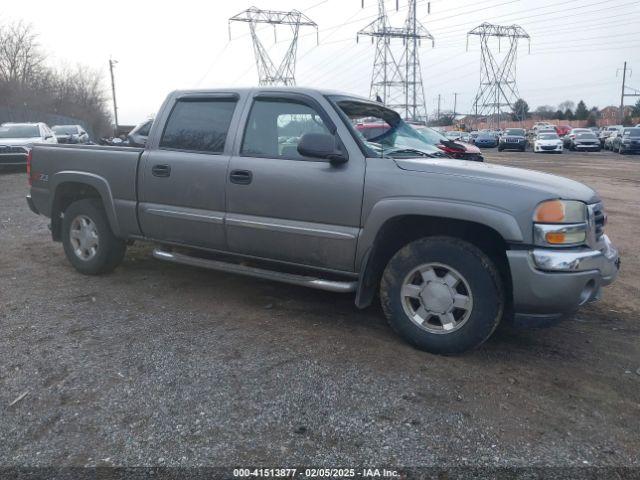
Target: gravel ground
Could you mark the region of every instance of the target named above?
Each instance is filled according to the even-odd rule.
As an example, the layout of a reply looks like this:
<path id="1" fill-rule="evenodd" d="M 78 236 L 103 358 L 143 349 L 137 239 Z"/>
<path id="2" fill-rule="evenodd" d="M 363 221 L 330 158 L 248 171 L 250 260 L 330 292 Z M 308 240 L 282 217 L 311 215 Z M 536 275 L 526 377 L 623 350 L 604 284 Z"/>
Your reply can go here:
<path id="1" fill-rule="evenodd" d="M 608 231 L 624 257 L 619 282 L 606 289 L 603 301 L 583 308 L 574 318 L 547 330 L 499 331 L 480 349 L 458 357 L 441 357 L 417 351 L 397 337 L 386 324 L 379 307 L 357 311 L 351 297 L 159 262 L 151 258 L 149 245 L 130 247 L 125 263 L 109 276 L 85 277 L 75 272 L 64 258 L 61 244 L 51 242 L 45 218 L 32 215 L 23 199 L 28 190 L 24 173 L 0 174 L 0 424 L 0 466 L 200 466 L 215 465 L 422 466 L 640 466 L 640 343 L 638 339 L 640 306 L 640 158 L 603 153 L 550 156 L 489 151 L 487 161 L 559 173 L 596 187 L 604 197 L 610 217 Z"/>

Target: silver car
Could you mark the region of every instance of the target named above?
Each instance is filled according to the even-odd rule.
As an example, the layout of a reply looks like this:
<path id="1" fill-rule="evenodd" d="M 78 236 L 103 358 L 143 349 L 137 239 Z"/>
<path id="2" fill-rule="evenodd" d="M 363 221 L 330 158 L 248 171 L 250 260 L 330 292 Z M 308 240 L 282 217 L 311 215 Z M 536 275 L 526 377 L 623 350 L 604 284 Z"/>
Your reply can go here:
<path id="1" fill-rule="evenodd" d="M 44 123 L 5 123 L 0 126 L 0 165 L 9 166 L 26 164 L 27 156 L 32 146 L 36 143 L 57 143 L 57 138 L 49 127 Z"/>

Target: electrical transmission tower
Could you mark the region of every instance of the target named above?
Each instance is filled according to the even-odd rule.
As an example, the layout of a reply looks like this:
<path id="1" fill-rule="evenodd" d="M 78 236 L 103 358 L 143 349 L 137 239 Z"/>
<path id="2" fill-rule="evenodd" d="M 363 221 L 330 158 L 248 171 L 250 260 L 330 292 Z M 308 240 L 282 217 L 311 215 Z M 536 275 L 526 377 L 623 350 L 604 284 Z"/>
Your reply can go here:
<path id="1" fill-rule="evenodd" d="M 530 37 L 519 25 L 504 26 L 494 25 L 487 23 L 483 23 L 467 33 L 467 48 L 470 35 L 479 36 L 481 45 L 481 72 L 479 89 L 475 97 L 473 106 L 476 117 L 481 116 L 488 116 L 489 126 L 493 127 L 496 121 L 499 128 L 501 115 L 506 111 L 511 111 L 514 103 L 519 97 L 516 81 L 516 62 L 519 39 L 527 39 L 530 47 Z M 490 47 L 490 41 L 493 37 L 498 39 L 498 52 L 500 52 L 502 39 L 507 39 L 508 47 L 506 54 L 500 62 Z"/>
<path id="2" fill-rule="evenodd" d="M 403 27 L 391 27 L 386 11 L 384 0 L 378 0 L 378 17 L 372 22 L 358 32 L 357 39 L 361 36 L 370 36 L 376 44 L 376 50 L 369 97 L 381 100 L 383 104 L 398 111 L 404 118 L 418 121 L 426 119 L 426 109 L 418 49 L 423 39 L 431 40 L 433 46 L 434 38 L 417 19 L 416 12 L 416 0 L 408 0 L 409 11 Z M 401 53 L 395 53 L 391 43 L 391 39 L 403 39 L 403 49 Z"/>
<path id="3" fill-rule="evenodd" d="M 259 86 L 295 86 L 295 68 L 298 38 L 300 26 L 309 26 L 316 29 L 316 36 L 318 32 L 318 25 L 302 13 L 296 10 L 285 12 L 279 11 L 261 10 L 255 7 L 251 7 L 229 19 L 229 37 L 231 38 L 230 26 L 231 22 L 244 22 L 249 24 L 259 79 Z M 291 27 L 293 37 L 283 58 L 279 64 L 274 63 L 264 46 L 257 33 L 256 28 L 258 24 L 270 24 L 274 26 L 274 34 L 277 25 L 287 25 Z"/>

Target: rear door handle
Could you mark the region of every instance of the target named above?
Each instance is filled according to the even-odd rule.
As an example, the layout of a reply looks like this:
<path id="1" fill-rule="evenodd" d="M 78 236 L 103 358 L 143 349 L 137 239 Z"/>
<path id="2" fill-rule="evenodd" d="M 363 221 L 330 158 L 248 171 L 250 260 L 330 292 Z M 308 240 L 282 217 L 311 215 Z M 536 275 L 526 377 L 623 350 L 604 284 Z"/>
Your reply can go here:
<path id="1" fill-rule="evenodd" d="M 230 174 L 230 181 L 236 184 L 247 185 L 252 182 L 252 172 L 247 170 L 233 170 Z"/>
<path id="2" fill-rule="evenodd" d="M 169 177 L 171 172 L 171 168 L 170 165 L 154 165 L 152 168 L 152 173 L 154 176 L 161 177 Z"/>

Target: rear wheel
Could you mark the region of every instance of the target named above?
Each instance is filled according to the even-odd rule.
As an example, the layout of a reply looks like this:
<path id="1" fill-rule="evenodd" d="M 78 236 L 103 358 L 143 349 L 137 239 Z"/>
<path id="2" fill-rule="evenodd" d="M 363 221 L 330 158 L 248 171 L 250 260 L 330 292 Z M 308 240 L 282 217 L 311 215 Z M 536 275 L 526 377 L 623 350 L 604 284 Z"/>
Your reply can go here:
<path id="1" fill-rule="evenodd" d="M 84 274 L 93 275 L 111 272 L 122 262 L 126 249 L 126 243 L 115 237 L 109 225 L 107 217 L 100 201 L 95 199 L 84 199 L 72 203 L 64 212 L 62 235 L 62 241 L 66 256 L 75 269 Z"/>
<path id="2" fill-rule="evenodd" d="M 501 319 L 504 306 L 504 294 L 500 276 L 493 262 L 480 250 L 470 243 L 452 237 L 429 237 L 412 242 L 397 252 L 388 264 L 384 272 L 380 288 L 382 306 L 392 328 L 409 342 L 426 351 L 443 354 L 459 353 L 476 347 L 485 341 L 494 331 Z"/>

